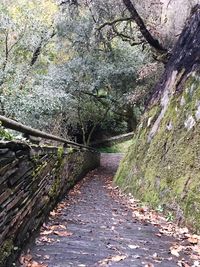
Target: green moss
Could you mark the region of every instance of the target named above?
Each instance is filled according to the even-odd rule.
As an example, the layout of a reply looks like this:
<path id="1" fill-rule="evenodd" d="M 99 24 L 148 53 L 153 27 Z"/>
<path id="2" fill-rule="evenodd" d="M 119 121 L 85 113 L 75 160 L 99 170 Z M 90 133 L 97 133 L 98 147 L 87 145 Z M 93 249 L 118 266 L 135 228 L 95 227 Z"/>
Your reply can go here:
<path id="1" fill-rule="evenodd" d="M 9 132 L 10 131 L 6 129 L 1 126 L 1 120 L 0 123 L 0 140 L 3 140 L 10 141 L 14 140 L 14 136 Z"/>
<path id="2" fill-rule="evenodd" d="M 64 148 L 63 147 L 59 147 L 57 153 L 58 161 L 61 160 L 62 160 L 64 152 Z"/>
<path id="3" fill-rule="evenodd" d="M 55 162 L 55 167 L 52 171 L 51 173 L 54 177 L 54 181 L 50 189 L 48 194 L 49 196 L 50 197 L 55 199 L 58 195 L 60 191 L 61 187 L 61 178 L 62 180 L 61 174 L 61 170 L 63 166 L 64 162 L 63 158 L 64 154 L 64 150 L 63 147 L 59 147 L 58 149 L 56 163 Z"/>
<path id="4" fill-rule="evenodd" d="M 56 198 L 58 196 L 59 190 L 61 186 L 61 181 L 60 177 L 57 177 L 53 183 L 49 191 L 49 194 L 48 192 L 49 197 L 54 198 Z"/>
<path id="5" fill-rule="evenodd" d="M 156 119 L 159 115 L 160 109 L 159 105 L 146 112 L 143 121 L 134 138 L 133 144 L 130 148 L 126 156 L 122 162 L 115 177 L 115 182 L 125 190 L 132 193 L 145 202 L 148 202 L 155 207 L 162 203 L 169 208 L 173 207 L 177 211 L 177 215 L 180 212 L 184 214 L 185 221 L 194 228 L 198 229 L 200 225 L 200 199 L 199 195 L 200 189 L 200 131 L 198 123 L 191 130 L 187 130 L 184 125 L 185 121 L 190 115 L 194 116 L 197 109 L 197 104 L 200 100 L 200 82 L 195 76 L 191 76 L 186 82 L 184 91 L 180 94 L 172 96 L 167 110 L 159 126 L 159 128 L 152 140 L 148 143 L 148 136 L 151 128 Z M 184 103 L 180 103 L 182 98 L 184 98 Z M 171 125 L 170 130 L 167 126 Z"/>
<path id="6" fill-rule="evenodd" d="M 13 240 L 11 239 L 7 239 L 7 240 L 3 242 L 3 244 L 0 249 L 0 266 L 3 266 L 1 267 L 5 266 L 6 259 L 10 256 L 12 252 L 14 247 L 13 242 Z"/>
<path id="7" fill-rule="evenodd" d="M 45 162 L 41 164 L 35 168 L 32 174 L 33 180 L 37 179 L 36 178 L 36 177 L 40 177 L 41 172 L 43 171 L 48 164 L 46 161 Z"/>
<path id="8" fill-rule="evenodd" d="M 127 151 L 129 147 L 132 143 L 132 140 L 129 140 L 118 144 L 116 144 L 110 147 L 103 147 L 98 149 L 98 151 L 102 152 L 103 153 L 123 153 L 127 152 Z"/>

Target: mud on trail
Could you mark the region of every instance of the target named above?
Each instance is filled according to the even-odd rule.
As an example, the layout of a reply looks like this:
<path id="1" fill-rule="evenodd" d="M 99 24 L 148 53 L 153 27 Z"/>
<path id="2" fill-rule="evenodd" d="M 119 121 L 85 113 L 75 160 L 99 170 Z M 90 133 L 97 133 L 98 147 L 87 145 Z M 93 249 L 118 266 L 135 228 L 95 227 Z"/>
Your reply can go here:
<path id="1" fill-rule="evenodd" d="M 180 266 L 184 267 L 199 266 L 199 257 L 200 249 L 198 236 L 189 234 L 187 228 L 179 228 L 174 224 L 162 217 L 160 213 L 151 210 L 141 204 L 130 196 L 126 196 L 117 188 L 112 185 L 112 180 L 122 156 L 121 154 L 102 154 L 101 163 L 101 167 L 91 172 L 77 185 L 70 191 L 68 195 L 51 213 L 48 220 L 42 227 L 39 234 L 35 240 L 28 245 L 28 249 L 21 255 L 20 260 L 21 266 L 28 267 L 91 267 L 99 266 L 126 267 L 152 267 L 156 266 L 169 267 Z"/>

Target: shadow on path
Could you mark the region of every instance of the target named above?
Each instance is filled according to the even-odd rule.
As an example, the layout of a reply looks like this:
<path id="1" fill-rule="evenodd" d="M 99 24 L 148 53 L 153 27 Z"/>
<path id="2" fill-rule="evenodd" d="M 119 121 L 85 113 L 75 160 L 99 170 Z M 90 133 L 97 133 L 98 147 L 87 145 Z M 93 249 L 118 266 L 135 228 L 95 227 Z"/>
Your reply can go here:
<path id="1" fill-rule="evenodd" d="M 101 167 L 87 175 L 69 194 L 67 198 L 63 200 L 51 214 L 48 223 L 42 227 L 41 232 L 34 243 L 29 245 L 30 251 L 34 261 L 43 264 L 37 266 L 60 267 L 92 267 L 96 266 L 137 267 L 146 266 L 150 267 L 157 266 L 170 267 L 177 266 L 176 262 L 169 254 L 169 249 L 174 241 L 172 238 L 164 236 L 161 238 L 156 235 L 158 229 L 149 224 L 135 221 L 132 215 L 132 211 L 122 203 L 113 197 L 109 189 L 110 183 L 115 173 L 123 154 L 102 154 Z"/>

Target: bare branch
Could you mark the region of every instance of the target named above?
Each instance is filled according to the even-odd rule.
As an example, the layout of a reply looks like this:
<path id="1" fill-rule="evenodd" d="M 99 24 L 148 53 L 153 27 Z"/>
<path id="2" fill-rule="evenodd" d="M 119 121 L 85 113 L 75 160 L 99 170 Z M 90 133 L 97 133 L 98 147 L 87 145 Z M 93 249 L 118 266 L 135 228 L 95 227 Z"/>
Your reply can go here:
<path id="1" fill-rule="evenodd" d="M 130 21 L 134 19 L 132 17 L 129 17 L 125 18 L 119 18 L 109 22 L 106 22 L 101 25 L 96 29 L 99 30 L 99 31 L 106 26 L 111 26 L 119 22 Z"/>
<path id="2" fill-rule="evenodd" d="M 123 33 L 118 31 L 116 27 L 113 25 L 112 30 L 113 28 L 113 31 L 116 35 L 117 36 L 121 37 L 123 41 L 127 41 L 129 42 L 131 46 L 140 45 L 144 44 L 145 42 L 145 40 L 135 41 L 136 40 L 132 37 Z"/>

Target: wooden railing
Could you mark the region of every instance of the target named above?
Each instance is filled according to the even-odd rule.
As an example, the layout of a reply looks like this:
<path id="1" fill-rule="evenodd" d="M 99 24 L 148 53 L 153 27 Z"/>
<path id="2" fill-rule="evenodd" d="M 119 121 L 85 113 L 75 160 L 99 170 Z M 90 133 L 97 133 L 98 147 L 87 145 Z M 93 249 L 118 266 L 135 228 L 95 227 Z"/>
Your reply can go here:
<path id="1" fill-rule="evenodd" d="M 56 136 L 30 127 L 11 119 L 0 115 L 0 121 L 2 125 L 3 126 L 8 129 L 14 130 L 30 136 L 43 138 L 44 139 L 56 141 L 63 143 L 66 147 L 67 145 L 76 147 L 80 148 L 84 148 L 90 150 L 94 150 L 94 148 L 81 144 L 75 143 L 77 142 L 70 141 L 61 137 Z"/>

